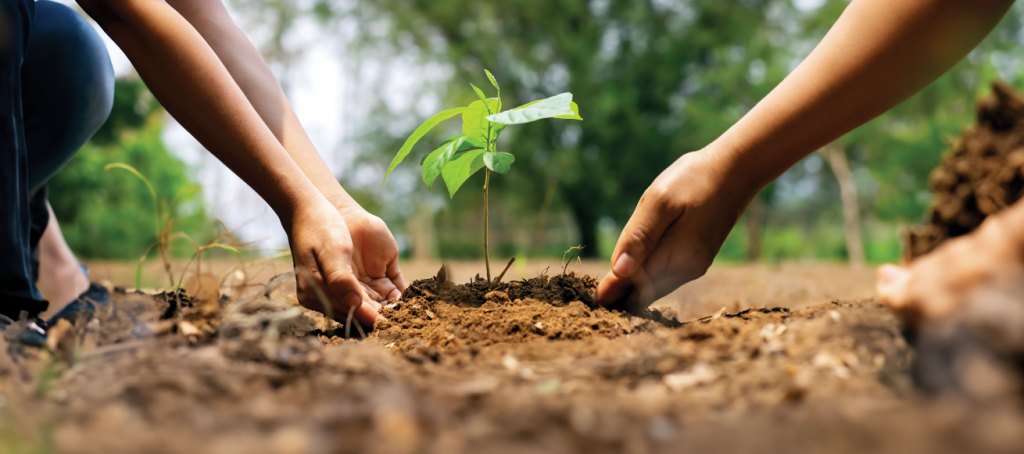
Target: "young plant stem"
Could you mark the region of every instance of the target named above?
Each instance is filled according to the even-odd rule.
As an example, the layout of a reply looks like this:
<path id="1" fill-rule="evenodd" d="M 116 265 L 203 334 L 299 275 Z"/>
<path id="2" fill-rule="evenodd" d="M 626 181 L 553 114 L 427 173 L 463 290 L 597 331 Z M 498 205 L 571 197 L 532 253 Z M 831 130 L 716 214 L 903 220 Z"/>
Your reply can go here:
<path id="1" fill-rule="evenodd" d="M 492 283 L 491 286 L 495 286 L 500 283 L 502 279 L 510 267 L 515 261 L 515 257 L 512 257 L 507 263 L 502 271 Z"/>
<path id="2" fill-rule="evenodd" d="M 491 275 L 489 263 L 489 248 L 488 241 L 489 219 L 488 197 L 489 189 L 489 182 L 491 171 L 490 169 L 485 169 L 484 202 L 485 200 L 484 221 L 484 242 L 485 262 L 487 278 L 489 285 L 491 281 Z"/>

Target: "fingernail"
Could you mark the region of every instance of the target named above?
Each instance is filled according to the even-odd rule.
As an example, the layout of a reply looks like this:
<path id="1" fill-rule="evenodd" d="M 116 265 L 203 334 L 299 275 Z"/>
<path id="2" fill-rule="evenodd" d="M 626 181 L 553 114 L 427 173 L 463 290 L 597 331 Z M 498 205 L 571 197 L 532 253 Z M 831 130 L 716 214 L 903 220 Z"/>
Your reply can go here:
<path id="1" fill-rule="evenodd" d="M 346 304 L 349 308 L 358 307 L 362 304 L 362 298 L 357 294 L 351 294 L 346 299 Z"/>
<path id="2" fill-rule="evenodd" d="M 636 260 L 626 252 L 622 252 L 617 259 L 612 268 L 613 271 L 617 276 L 624 277 L 630 276 L 635 270 L 636 264 Z"/>
<path id="3" fill-rule="evenodd" d="M 895 284 L 906 277 L 908 274 L 905 269 L 897 266 L 887 264 L 882 266 L 878 270 L 877 277 L 880 284 L 889 285 Z"/>

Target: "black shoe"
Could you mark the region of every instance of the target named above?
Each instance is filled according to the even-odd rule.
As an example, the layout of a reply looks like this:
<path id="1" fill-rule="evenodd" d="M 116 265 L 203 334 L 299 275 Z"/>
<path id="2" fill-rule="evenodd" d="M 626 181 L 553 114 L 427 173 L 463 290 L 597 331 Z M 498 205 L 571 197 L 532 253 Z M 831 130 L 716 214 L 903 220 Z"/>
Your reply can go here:
<path id="1" fill-rule="evenodd" d="M 5 336 L 9 342 L 12 341 L 24 345 L 38 347 L 44 346 L 47 338 L 46 332 L 47 326 L 45 322 L 37 318 L 29 319 L 22 325 L 14 327 L 19 324 L 3 314 L 0 314 L 0 333 L 7 333 L 13 326 L 16 332 L 12 331 L 9 336 Z M 27 312 L 22 312 L 23 319 L 27 316 Z"/>
<path id="2" fill-rule="evenodd" d="M 49 326 L 54 326 L 60 319 L 65 319 L 73 324 L 83 321 L 87 322 L 95 314 L 98 309 L 106 307 L 109 302 L 110 296 L 109 291 L 104 287 L 90 282 L 90 287 L 76 299 L 51 317 L 46 323 Z"/>

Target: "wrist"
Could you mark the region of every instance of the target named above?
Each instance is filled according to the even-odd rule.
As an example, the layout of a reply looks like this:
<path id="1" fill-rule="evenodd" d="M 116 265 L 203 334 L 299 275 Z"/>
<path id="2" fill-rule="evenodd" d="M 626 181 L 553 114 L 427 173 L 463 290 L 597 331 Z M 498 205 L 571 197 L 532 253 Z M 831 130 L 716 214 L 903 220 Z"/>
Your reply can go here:
<path id="1" fill-rule="evenodd" d="M 752 160 L 746 155 L 750 153 L 719 139 L 699 151 L 714 163 L 713 167 L 719 171 L 717 177 L 722 187 L 729 187 L 737 199 L 741 200 L 744 206 L 775 178 L 755 166 L 750 165 Z"/>

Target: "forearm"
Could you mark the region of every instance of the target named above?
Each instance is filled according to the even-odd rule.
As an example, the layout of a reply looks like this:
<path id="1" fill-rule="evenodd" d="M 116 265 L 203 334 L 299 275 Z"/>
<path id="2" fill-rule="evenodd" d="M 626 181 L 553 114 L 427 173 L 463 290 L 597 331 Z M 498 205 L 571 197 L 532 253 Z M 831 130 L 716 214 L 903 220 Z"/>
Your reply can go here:
<path id="1" fill-rule="evenodd" d="M 108 0 L 100 2 L 81 2 L 84 8 L 92 14 L 112 39 L 121 47 L 149 88 L 165 108 L 201 143 L 259 193 L 286 223 L 294 210 L 305 201 L 311 201 L 318 191 L 290 157 L 254 109 L 210 47 L 192 26 L 171 7 L 159 0 Z"/>
<path id="2" fill-rule="evenodd" d="M 291 157 L 323 195 L 336 204 L 356 204 L 344 190 L 317 151 L 298 119 L 278 81 L 259 52 L 235 24 L 221 1 L 215 0 L 168 0 L 169 4 L 191 23 L 209 44 L 245 94 L 251 104 Z"/>
<path id="3" fill-rule="evenodd" d="M 841 17 L 811 54 L 778 86 L 743 118 L 709 147 L 753 184 L 752 191 L 758 190 L 805 156 L 898 104 L 932 82 L 961 59 L 987 35 L 1005 13 L 1013 1 L 1006 0 L 961 2 L 937 0 L 858 0 L 851 3 Z"/>

